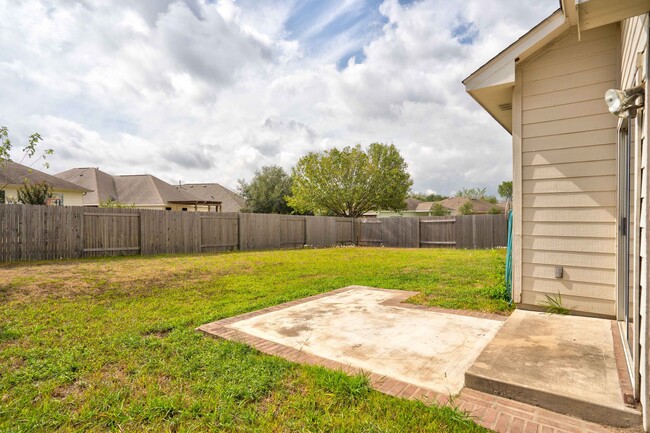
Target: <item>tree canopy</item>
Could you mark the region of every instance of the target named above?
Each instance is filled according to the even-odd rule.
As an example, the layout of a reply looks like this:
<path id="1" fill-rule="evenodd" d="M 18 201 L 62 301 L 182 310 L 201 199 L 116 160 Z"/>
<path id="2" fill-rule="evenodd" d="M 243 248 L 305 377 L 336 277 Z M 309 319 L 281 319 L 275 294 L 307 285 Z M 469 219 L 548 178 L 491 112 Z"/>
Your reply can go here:
<path id="1" fill-rule="evenodd" d="M 505 199 L 512 199 L 513 190 L 513 186 L 512 181 L 503 181 L 498 187 L 497 191 L 500 196 Z"/>
<path id="2" fill-rule="evenodd" d="M 443 216 L 450 215 L 451 211 L 443 206 L 441 203 L 434 203 L 434 204 L 431 209 L 431 215 L 436 216 Z"/>
<path id="3" fill-rule="evenodd" d="M 470 215 L 474 213 L 473 206 L 473 202 L 469 201 L 468 201 L 461 206 L 460 205 L 458 212 L 462 215 Z"/>
<path id="4" fill-rule="evenodd" d="M 253 179 L 248 183 L 243 180 L 239 180 L 239 185 L 238 189 L 240 193 L 246 200 L 246 207 L 241 211 L 255 213 L 265 213 L 288 214 L 292 213 L 292 208 L 287 204 L 286 197 L 291 195 L 291 178 L 282 167 L 275 165 L 263 167 L 255 172 Z"/>
<path id="5" fill-rule="evenodd" d="M 456 195 L 458 197 L 464 197 L 475 200 L 482 200 L 494 204 L 498 203 L 496 197 L 492 195 L 488 195 L 485 188 L 463 188 L 462 190 L 457 192 Z"/>
<path id="6" fill-rule="evenodd" d="M 413 198 L 419 200 L 423 202 L 435 202 L 443 200 L 449 197 L 447 196 L 435 193 L 426 194 L 424 193 L 411 193 L 408 197 Z"/>
<path id="7" fill-rule="evenodd" d="M 365 152 L 360 145 L 346 147 L 341 150 L 333 149 L 318 153 L 312 152 L 301 158 L 293 170 L 293 183 L 292 188 L 293 196 L 288 198 L 289 205 L 300 211 L 309 211 L 319 214 L 329 214 L 348 217 L 358 217 L 371 210 L 391 210 L 398 211 L 405 208 L 405 201 L 412 183 L 406 164 L 396 147 L 392 144 L 372 143 Z"/>

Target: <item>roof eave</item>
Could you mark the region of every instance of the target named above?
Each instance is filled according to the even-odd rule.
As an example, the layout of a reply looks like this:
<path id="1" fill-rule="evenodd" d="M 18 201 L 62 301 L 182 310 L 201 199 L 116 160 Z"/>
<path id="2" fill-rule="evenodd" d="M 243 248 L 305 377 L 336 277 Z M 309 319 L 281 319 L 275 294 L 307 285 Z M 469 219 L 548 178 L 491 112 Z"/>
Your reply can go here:
<path id="1" fill-rule="evenodd" d="M 569 22 L 562 9 L 558 9 L 552 14 L 494 57 L 484 64 L 462 81 L 468 91 L 477 89 L 483 87 L 502 84 L 508 82 L 505 74 L 501 75 L 497 74 L 505 68 L 512 69 L 513 74 L 510 82 L 514 82 L 514 63 L 527 57 L 552 40 L 559 33 L 565 30 L 569 27 Z M 495 75 L 497 82 L 494 82 Z"/>
<path id="2" fill-rule="evenodd" d="M 530 56 L 549 43 L 560 34 L 570 27 L 569 21 L 562 9 L 558 9 L 547 18 L 478 69 L 464 80 L 462 81 L 471 97 L 481 105 L 491 116 L 509 132 L 512 133 L 512 112 L 504 109 L 503 104 L 512 104 L 512 94 L 515 82 L 515 68 L 516 64 Z"/>

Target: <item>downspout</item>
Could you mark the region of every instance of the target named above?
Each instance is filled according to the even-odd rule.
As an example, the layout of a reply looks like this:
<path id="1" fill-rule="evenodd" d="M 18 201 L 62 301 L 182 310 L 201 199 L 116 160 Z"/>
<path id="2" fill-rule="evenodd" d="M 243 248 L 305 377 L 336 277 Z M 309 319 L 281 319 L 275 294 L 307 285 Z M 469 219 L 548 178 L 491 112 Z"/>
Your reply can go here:
<path id="1" fill-rule="evenodd" d="M 505 283 L 507 295 L 509 300 L 509 304 L 512 304 L 513 300 L 512 291 L 512 242 L 513 220 L 513 211 L 509 209 L 507 216 L 507 250 L 506 254 L 505 275 Z"/>

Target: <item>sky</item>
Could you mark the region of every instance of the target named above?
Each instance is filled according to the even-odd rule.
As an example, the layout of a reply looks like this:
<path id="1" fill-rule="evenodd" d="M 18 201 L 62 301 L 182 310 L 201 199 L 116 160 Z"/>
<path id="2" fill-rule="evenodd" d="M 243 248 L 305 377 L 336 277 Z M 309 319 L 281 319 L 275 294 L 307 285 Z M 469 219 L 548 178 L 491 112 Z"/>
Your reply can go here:
<path id="1" fill-rule="evenodd" d="M 0 0 L 0 125 L 8 127 L 15 149 L 25 144 L 29 133 L 40 132 L 44 147 L 55 149 L 46 172 L 53 174 L 75 167 L 95 167 L 112 174 L 152 174 L 171 183 L 216 182 L 235 189 L 239 178 L 248 180 L 263 166 L 278 164 L 289 172 L 301 156 L 309 152 L 375 142 L 395 144 L 406 161 L 416 191 L 450 194 L 464 187 L 485 187 L 494 194 L 500 181 L 511 179 L 511 136 L 466 93 L 461 81 L 559 7 L 558 0 L 339 0 Z"/>

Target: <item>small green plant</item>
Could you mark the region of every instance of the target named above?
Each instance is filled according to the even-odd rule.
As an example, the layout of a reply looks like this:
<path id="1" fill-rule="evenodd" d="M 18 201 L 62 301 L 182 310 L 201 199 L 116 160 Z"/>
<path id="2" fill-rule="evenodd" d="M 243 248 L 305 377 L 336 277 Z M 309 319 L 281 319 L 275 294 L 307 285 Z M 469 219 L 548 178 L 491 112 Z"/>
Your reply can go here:
<path id="1" fill-rule="evenodd" d="M 471 427 L 474 421 L 474 418 L 469 412 L 465 411 L 460 408 L 460 403 L 457 402 L 458 395 L 449 394 L 449 399 L 448 404 L 440 407 L 441 411 L 443 412 L 451 419 L 462 426 Z"/>
<path id="2" fill-rule="evenodd" d="M 112 198 L 108 198 L 106 201 L 100 202 L 98 206 L 101 208 L 133 208 L 136 206 L 132 203 L 133 204 L 128 204 L 119 202 Z"/>
<path id="3" fill-rule="evenodd" d="M 570 309 L 566 308 L 563 304 L 561 295 L 558 291 L 557 295 L 550 295 L 546 294 L 546 301 L 541 304 L 541 306 L 545 307 L 547 313 L 552 314 L 556 314 L 567 315 L 570 313 Z"/>
<path id="4" fill-rule="evenodd" d="M 338 401 L 346 403 L 354 403 L 365 397 L 371 390 L 370 382 L 368 374 L 364 373 L 349 376 L 342 371 L 332 371 L 322 368 L 314 370 L 317 372 L 316 378 L 316 383 L 334 396 Z"/>
<path id="5" fill-rule="evenodd" d="M 488 214 L 499 214 L 503 213 L 503 210 L 500 208 L 496 206 L 494 206 L 489 209 Z"/>

